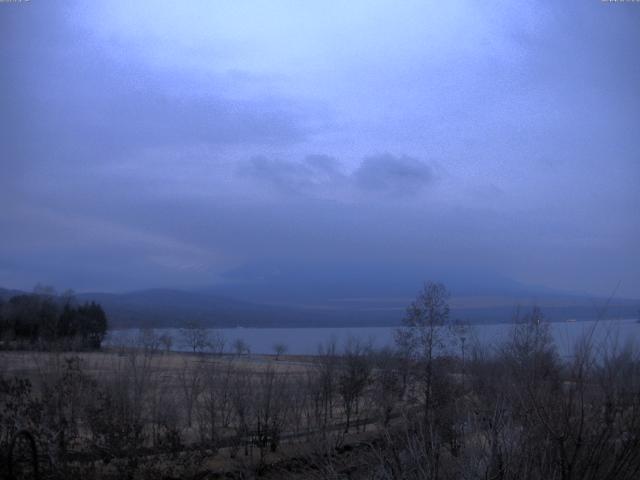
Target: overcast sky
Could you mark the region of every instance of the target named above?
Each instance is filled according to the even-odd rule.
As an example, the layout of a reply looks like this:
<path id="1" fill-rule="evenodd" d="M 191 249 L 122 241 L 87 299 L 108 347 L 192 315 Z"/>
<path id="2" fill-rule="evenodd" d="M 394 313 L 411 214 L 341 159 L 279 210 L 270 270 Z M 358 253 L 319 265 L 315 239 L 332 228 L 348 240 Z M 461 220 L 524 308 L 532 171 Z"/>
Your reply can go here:
<path id="1" fill-rule="evenodd" d="M 598 0 L 556 1 L 348 1 L 83 1 L 33 1 L 0 5 L 0 286 L 28 288 L 39 282 L 81 290 L 123 290 L 146 287 L 211 285 L 224 280 L 224 272 L 251 265 L 395 264 L 492 272 L 528 284 L 591 294 L 609 294 L 620 281 L 619 295 L 640 297 L 640 3 L 605 3 Z"/>

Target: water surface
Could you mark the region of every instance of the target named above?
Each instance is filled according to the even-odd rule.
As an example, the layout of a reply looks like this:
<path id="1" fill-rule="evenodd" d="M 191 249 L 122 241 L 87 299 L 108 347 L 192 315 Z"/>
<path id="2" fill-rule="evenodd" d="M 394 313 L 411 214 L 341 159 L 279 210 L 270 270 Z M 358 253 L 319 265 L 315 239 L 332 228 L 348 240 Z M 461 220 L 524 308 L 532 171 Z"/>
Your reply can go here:
<path id="1" fill-rule="evenodd" d="M 281 343 L 287 346 L 287 354 L 316 354 L 320 345 L 334 341 L 341 350 L 350 338 L 370 343 L 377 348 L 393 345 L 395 327 L 350 327 L 348 328 L 224 328 L 207 331 L 212 335 L 222 335 L 225 340 L 225 351 L 232 352 L 234 342 L 241 340 L 247 344 L 252 353 L 269 354 L 274 352 L 274 345 Z M 550 323 L 551 332 L 561 355 L 566 356 L 570 355 L 576 341 L 586 335 L 592 335 L 595 345 L 600 348 L 604 345 L 621 347 L 629 343 L 638 343 L 640 339 L 640 323 L 633 319 L 620 320 L 565 322 Z M 482 345 L 495 347 L 505 340 L 513 328 L 513 324 L 484 324 L 471 327 L 464 335 L 467 348 L 477 342 Z M 105 342 L 108 347 L 124 343 L 133 344 L 141 333 L 138 329 L 110 331 Z M 190 350 L 180 329 L 155 329 L 157 335 L 168 334 L 173 338 L 172 351 L 186 351 Z M 448 348 L 456 350 L 460 348 L 460 343 L 452 343 Z"/>

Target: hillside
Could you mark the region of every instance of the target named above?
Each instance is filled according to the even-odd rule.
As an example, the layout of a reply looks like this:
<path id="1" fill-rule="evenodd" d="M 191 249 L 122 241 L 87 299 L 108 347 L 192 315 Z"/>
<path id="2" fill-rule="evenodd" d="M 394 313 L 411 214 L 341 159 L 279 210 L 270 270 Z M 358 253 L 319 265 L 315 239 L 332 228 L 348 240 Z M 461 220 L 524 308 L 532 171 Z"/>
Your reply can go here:
<path id="1" fill-rule="evenodd" d="M 311 327 L 378 326 L 399 324 L 411 299 L 410 295 L 390 297 L 308 298 L 297 298 L 290 302 L 269 303 L 260 301 L 239 300 L 229 296 L 214 293 L 215 289 L 194 291 L 175 289 L 148 289 L 123 293 L 95 292 L 76 294 L 77 302 L 95 301 L 103 306 L 112 327 L 120 328 L 133 327 L 178 327 L 189 321 L 224 327 Z M 526 308 L 535 304 L 541 307 L 547 319 L 554 321 L 565 321 L 569 319 L 584 320 L 598 318 L 635 318 L 640 308 L 640 301 L 631 299 L 606 299 L 564 294 L 513 295 L 454 295 L 450 301 L 452 318 L 475 323 L 498 323 L 511 321 L 518 308 Z M 7 300 L 11 297 L 25 292 L 0 288 L 0 299 Z M 235 292 L 242 290 L 240 285 Z"/>

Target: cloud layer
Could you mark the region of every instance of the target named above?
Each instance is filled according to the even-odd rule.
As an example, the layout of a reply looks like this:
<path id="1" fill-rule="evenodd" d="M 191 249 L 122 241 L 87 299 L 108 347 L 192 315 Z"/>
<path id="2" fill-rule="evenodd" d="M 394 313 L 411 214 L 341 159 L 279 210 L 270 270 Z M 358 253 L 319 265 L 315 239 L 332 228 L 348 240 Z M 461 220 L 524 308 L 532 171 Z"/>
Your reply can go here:
<path id="1" fill-rule="evenodd" d="M 485 6 L 469 1 L 441 3 L 409 2 L 317 2 L 303 6 L 288 2 L 114 2 L 25 3 L 0 5 L 0 91 L 0 285 L 28 288 L 39 281 L 82 289 L 119 290 L 152 286 L 202 286 L 226 281 L 228 271 L 260 264 L 392 265 L 493 271 L 504 277 L 560 289 L 606 294 L 620 281 L 620 294 L 640 297 L 639 159 L 640 86 L 640 10 L 630 5 L 546 2 L 515 8 L 510 1 Z"/>

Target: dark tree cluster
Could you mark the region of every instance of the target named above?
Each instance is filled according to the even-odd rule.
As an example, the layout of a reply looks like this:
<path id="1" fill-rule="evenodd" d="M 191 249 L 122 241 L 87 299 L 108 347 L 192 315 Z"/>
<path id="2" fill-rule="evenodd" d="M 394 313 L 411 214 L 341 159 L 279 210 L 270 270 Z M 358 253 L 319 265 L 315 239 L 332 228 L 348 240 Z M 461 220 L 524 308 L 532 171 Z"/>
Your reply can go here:
<path id="1" fill-rule="evenodd" d="M 13 296 L 7 301 L 0 304 L 0 342 L 4 347 L 57 342 L 66 344 L 75 348 L 90 349 L 99 349 L 107 331 L 108 325 L 106 314 L 100 305 L 94 302 L 77 305 L 71 295 L 58 296 L 53 294 L 34 293 Z"/>

